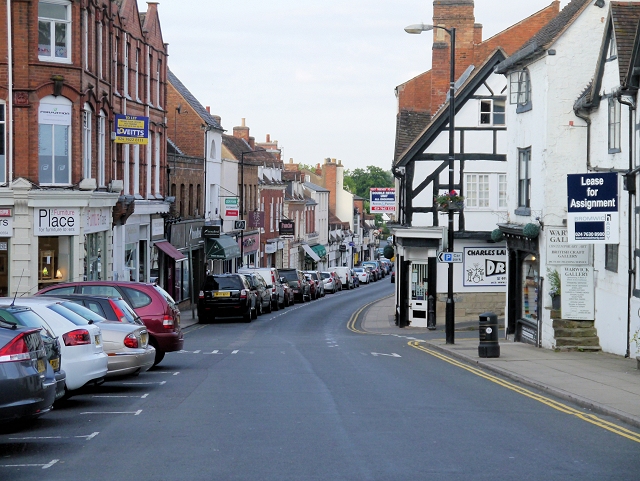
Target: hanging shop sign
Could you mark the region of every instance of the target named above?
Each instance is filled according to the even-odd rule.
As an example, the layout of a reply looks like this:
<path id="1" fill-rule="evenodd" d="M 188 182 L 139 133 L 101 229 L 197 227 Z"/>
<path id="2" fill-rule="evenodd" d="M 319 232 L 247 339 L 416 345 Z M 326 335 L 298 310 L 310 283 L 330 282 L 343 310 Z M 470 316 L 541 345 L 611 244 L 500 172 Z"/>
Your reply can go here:
<path id="1" fill-rule="evenodd" d="M 546 265 L 590 265 L 591 253 L 592 247 L 588 244 L 569 244 L 568 229 L 565 227 L 546 227 L 547 234 L 546 241 Z"/>
<path id="2" fill-rule="evenodd" d="M 590 321 L 595 319 L 595 299 L 594 276 L 593 267 L 589 266 L 564 266 L 560 269 L 561 279 L 561 310 L 563 319 L 574 320 L 581 320 Z"/>
<path id="3" fill-rule="evenodd" d="M 81 217 L 79 208 L 34 208 L 34 236 L 67 236 L 80 234 Z"/>
<path id="4" fill-rule="evenodd" d="M 130 144 L 147 145 L 149 136 L 149 117 L 124 115 L 116 113 L 114 121 L 114 142 L 117 144 Z"/>
<path id="5" fill-rule="evenodd" d="M 567 210 L 568 242 L 585 244 L 619 244 L 619 213 L 618 190 L 618 174 L 614 172 L 607 173 L 567 174 L 567 181 L 568 204 Z"/>
<path id="6" fill-rule="evenodd" d="M 464 287 L 494 287 L 507 285 L 507 272 L 506 267 L 507 255 L 507 251 L 506 247 L 496 247 L 488 248 L 484 246 L 478 247 L 465 247 L 463 253 Z"/>
<path id="7" fill-rule="evenodd" d="M 224 198 L 224 216 L 227 218 L 237 218 L 239 215 L 239 199 L 236 197 Z"/>
<path id="8" fill-rule="evenodd" d="M 295 221 L 284 220 L 286 221 L 280 221 L 279 226 L 279 233 L 280 237 L 295 237 Z"/>
<path id="9" fill-rule="evenodd" d="M 273 243 L 269 243 L 265 244 L 265 248 L 264 250 L 265 254 L 272 254 L 276 253 L 277 249 L 277 243 L 275 242 Z"/>
<path id="10" fill-rule="evenodd" d="M 370 213 L 395 213 L 396 208 L 395 197 L 395 188 L 370 188 Z"/>
<path id="11" fill-rule="evenodd" d="M 203 226 L 203 232 L 202 230 L 203 237 L 208 238 L 219 238 L 221 234 L 221 226 L 219 225 L 207 225 Z"/>
<path id="12" fill-rule="evenodd" d="M 265 224 L 265 211 L 255 211 L 251 212 L 247 215 L 248 226 L 252 228 L 264 228 Z"/>

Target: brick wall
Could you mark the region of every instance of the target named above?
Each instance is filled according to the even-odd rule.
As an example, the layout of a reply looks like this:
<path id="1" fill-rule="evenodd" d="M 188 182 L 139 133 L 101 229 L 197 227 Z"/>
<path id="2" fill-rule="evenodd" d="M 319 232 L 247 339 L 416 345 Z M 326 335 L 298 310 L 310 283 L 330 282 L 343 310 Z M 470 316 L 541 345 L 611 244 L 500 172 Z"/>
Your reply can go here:
<path id="1" fill-rule="evenodd" d="M 455 295 L 458 300 L 455 304 L 455 321 L 477 321 L 480 314 L 487 312 L 493 312 L 500 318 L 504 318 L 505 313 L 506 297 L 506 293 L 462 293 Z M 438 323 L 445 323 L 446 301 L 446 295 L 438 295 L 436 310 L 437 314 L 436 318 Z"/>

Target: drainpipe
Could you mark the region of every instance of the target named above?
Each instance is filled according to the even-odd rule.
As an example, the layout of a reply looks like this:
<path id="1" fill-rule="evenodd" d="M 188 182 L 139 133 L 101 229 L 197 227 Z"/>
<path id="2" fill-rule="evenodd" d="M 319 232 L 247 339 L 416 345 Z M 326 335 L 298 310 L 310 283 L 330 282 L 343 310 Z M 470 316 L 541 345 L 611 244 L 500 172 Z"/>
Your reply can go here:
<path id="1" fill-rule="evenodd" d="M 7 116 L 8 124 L 8 149 L 7 153 L 8 171 L 8 185 L 13 181 L 13 148 L 14 144 L 13 131 L 13 126 L 14 122 L 13 115 L 13 64 L 12 41 L 12 19 L 11 0 L 7 0 L 7 35 L 8 57 L 8 111 L 9 115 Z"/>
<path id="2" fill-rule="evenodd" d="M 629 187 L 629 182 L 635 182 L 635 176 L 628 175 L 626 179 L 627 183 L 628 201 L 628 285 L 627 308 L 627 346 L 625 355 L 626 359 L 630 357 L 631 322 L 631 298 L 633 294 L 635 268 L 634 255 L 634 250 L 632 246 L 633 238 L 632 226 L 633 218 L 633 212 L 635 205 L 632 192 L 634 189 Z M 633 113 L 635 110 L 635 104 L 623 99 L 621 90 L 617 94 L 617 99 L 620 103 L 628 106 L 629 110 L 629 129 L 628 127 L 629 142 L 628 151 L 629 149 L 628 172 L 633 171 L 633 156 L 635 149 L 633 148 L 634 130 Z"/>

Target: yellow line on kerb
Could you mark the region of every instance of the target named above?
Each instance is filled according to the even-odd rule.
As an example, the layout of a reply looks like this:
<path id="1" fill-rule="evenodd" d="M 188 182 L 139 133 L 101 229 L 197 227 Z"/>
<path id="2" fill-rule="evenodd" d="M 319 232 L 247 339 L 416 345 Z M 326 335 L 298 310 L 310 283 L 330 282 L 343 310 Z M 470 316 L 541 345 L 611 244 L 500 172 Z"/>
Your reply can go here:
<path id="1" fill-rule="evenodd" d="M 394 295 L 387 296 L 373 301 L 365 305 L 358 310 L 353 313 L 350 318 L 347 324 L 347 328 L 351 331 L 355 333 L 362 334 L 372 334 L 370 333 L 356 328 L 356 323 L 359 316 L 363 311 L 372 305 L 378 302 L 383 300 L 394 296 L 396 294 L 392 294 Z"/>
<path id="2" fill-rule="evenodd" d="M 563 413 L 575 416 L 580 419 L 626 438 L 635 442 L 640 443 L 640 434 L 627 429 L 591 414 L 587 414 L 550 398 L 540 395 L 517 385 L 504 380 L 445 355 L 420 344 L 423 341 L 412 341 L 407 344 L 412 347 L 474 374 L 520 394 L 544 404 Z"/>

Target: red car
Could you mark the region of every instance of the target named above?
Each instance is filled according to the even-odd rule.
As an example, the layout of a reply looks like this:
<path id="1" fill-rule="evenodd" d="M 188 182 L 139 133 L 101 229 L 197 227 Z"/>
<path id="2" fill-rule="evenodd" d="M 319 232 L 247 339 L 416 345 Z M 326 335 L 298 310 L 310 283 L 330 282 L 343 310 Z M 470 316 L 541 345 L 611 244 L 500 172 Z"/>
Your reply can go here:
<path id="1" fill-rule="evenodd" d="M 123 281 L 83 281 L 57 284 L 40 290 L 36 295 L 58 296 L 64 296 L 72 294 L 83 294 L 121 297 L 131 306 L 141 319 L 149 331 L 150 339 L 149 343 L 156 349 L 155 365 L 163 359 L 166 352 L 179 351 L 183 349 L 184 339 L 180 324 L 180 312 L 175 302 L 165 290 L 154 284 Z"/>

